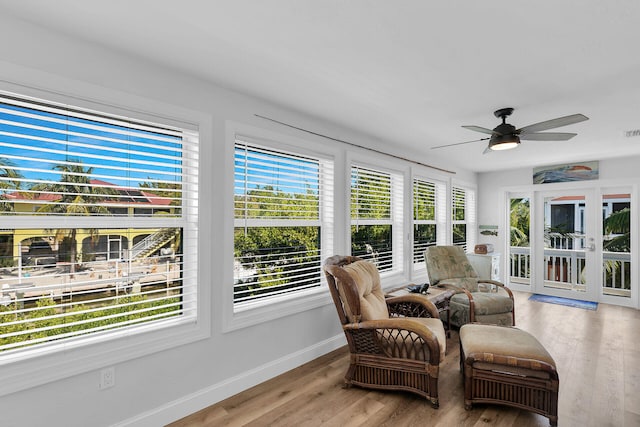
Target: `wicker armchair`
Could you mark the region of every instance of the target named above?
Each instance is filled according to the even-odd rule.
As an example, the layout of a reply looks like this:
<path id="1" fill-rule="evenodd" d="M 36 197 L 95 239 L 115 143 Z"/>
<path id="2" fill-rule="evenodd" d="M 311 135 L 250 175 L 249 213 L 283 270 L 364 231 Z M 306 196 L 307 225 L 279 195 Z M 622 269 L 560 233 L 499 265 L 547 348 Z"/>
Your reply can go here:
<path id="1" fill-rule="evenodd" d="M 450 323 L 458 327 L 473 322 L 506 326 L 515 326 L 515 319 L 513 294 L 510 289 L 500 282 L 487 279 L 479 279 L 462 248 L 458 246 L 433 246 L 427 248 L 424 254 L 429 280 L 431 285 L 446 287 L 458 291 L 450 300 Z"/>
<path id="2" fill-rule="evenodd" d="M 378 270 L 372 263 L 350 256 L 334 256 L 326 260 L 324 267 L 330 291 L 351 352 L 351 364 L 345 376 L 345 384 L 377 389 L 404 390 L 419 394 L 429 400 L 434 408 L 438 408 L 438 379 L 439 365 L 444 359 L 446 340 L 444 328 L 434 304 L 418 294 L 385 299 L 381 286 Z M 404 317 L 415 312 L 426 316 L 420 318 Z"/>

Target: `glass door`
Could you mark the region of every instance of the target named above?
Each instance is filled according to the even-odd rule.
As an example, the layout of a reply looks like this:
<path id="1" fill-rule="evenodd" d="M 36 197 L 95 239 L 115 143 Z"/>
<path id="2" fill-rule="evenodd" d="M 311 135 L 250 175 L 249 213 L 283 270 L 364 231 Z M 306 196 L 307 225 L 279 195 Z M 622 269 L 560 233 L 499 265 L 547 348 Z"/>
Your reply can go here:
<path id="1" fill-rule="evenodd" d="M 600 252 L 600 242 L 595 240 L 597 224 L 596 219 L 601 215 L 596 203 L 594 190 L 541 191 L 536 194 L 536 270 L 535 291 L 539 293 L 583 300 L 596 301 L 598 297 L 598 268 L 596 254 Z"/>

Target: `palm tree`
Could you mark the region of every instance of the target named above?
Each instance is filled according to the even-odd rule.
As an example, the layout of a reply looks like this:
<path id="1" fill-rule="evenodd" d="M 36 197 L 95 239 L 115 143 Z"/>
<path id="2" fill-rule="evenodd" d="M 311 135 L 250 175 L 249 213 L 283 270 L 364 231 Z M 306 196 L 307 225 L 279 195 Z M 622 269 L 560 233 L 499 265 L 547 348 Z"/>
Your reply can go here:
<path id="1" fill-rule="evenodd" d="M 604 219 L 603 224 L 604 231 L 606 235 L 615 234 L 616 236 L 605 241 L 603 245 L 603 248 L 608 251 L 619 252 L 630 252 L 630 208 L 625 208 L 611 214 L 611 215 Z"/>
<path id="2" fill-rule="evenodd" d="M 19 171 L 15 169 L 15 164 L 11 160 L 4 158 L 0 158 L 0 189 L 13 189 L 11 190 L 19 189 L 21 183 L 20 178 L 23 178 Z"/>
<path id="3" fill-rule="evenodd" d="M 603 220 L 603 229 L 606 236 L 614 235 L 610 238 L 605 238 L 603 245 L 603 250 L 611 252 L 630 252 L 630 209 L 626 208 L 615 212 Z M 630 264 L 626 264 L 620 261 L 612 260 L 605 260 L 604 267 L 608 281 L 609 277 L 613 275 L 622 268 L 628 269 Z M 625 289 L 630 289 L 630 270 L 625 276 L 625 282 L 623 285 Z"/>
<path id="4" fill-rule="evenodd" d="M 13 205 L 5 201 L 7 191 L 12 191 L 20 188 L 22 175 L 19 171 L 15 169 L 15 165 L 11 160 L 4 158 L 0 158 L 0 211 L 8 212 L 13 211 Z"/>
<path id="5" fill-rule="evenodd" d="M 90 177 L 93 172 L 93 167 L 84 168 L 79 160 L 73 160 L 68 164 L 55 165 L 53 169 L 62 172 L 60 182 L 33 187 L 39 191 L 56 193 L 61 195 L 60 199 L 55 203 L 45 205 L 39 208 L 37 212 L 46 213 L 55 213 L 67 215 L 78 215 L 109 214 L 108 210 L 102 203 L 107 196 L 116 194 L 116 191 L 101 187 L 93 187 L 90 182 Z M 67 241 L 70 245 L 69 251 L 71 266 L 70 273 L 74 274 L 77 255 L 76 228 L 54 230 L 53 233 L 57 242 Z M 90 228 L 89 233 L 93 236 L 97 236 L 99 230 Z"/>

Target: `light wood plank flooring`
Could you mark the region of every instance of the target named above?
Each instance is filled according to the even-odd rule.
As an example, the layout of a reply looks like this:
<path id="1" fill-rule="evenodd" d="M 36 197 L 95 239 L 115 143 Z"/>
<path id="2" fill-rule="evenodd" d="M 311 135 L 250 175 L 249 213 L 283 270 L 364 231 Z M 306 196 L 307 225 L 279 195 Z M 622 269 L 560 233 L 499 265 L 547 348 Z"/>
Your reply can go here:
<path id="1" fill-rule="evenodd" d="M 464 411 L 462 375 L 459 371 L 459 336 L 454 330 L 449 338 L 446 360 L 441 368 L 439 384 L 440 408 L 435 410 L 423 399 L 410 393 L 375 391 L 353 387 L 348 389 L 342 388 L 342 380 L 349 363 L 348 349 L 344 347 L 171 424 L 172 427 L 233 426 L 455 426 L 483 426 L 518 427 L 549 426 L 547 418 L 521 410 L 495 405 L 475 405 L 472 411 Z M 627 427 L 640 426 L 640 311 L 600 303 L 597 312 L 552 304 L 528 301 L 529 293 L 514 292 L 516 301 L 516 325 L 536 336 L 556 360 L 560 378 L 559 405 L 559 426 Z"/>

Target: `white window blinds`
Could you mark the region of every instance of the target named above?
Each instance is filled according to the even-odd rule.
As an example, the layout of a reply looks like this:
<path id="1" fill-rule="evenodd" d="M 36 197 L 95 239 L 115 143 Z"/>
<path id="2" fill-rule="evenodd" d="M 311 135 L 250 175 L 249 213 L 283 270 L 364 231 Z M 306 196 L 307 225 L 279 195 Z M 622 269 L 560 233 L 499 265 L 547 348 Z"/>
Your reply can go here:
<path id="1" fill-rule="evenodd" d="M 333 162 L 325 159 L 272 149 L 255 143 L 248 138 L 237 136 L 235 147 L 235 164 L 234 211 L 235 221 L 234 244 L 234 301 L 237 307 L 249 302 L 294 294 L 320 285 L 323 250 L 331 245 L 332 211 Z"/>
<path id="2" fill-rule="evenodd" d="M 351 251 L 352 255 L 368 259 L 375 263 L 380 271 L 390 270 L 400 268 L 402 257 L 402 213 L 403 209 L 402 186 L 402 177 L 395 173 L 354 165 L 351 170 L 350 208 L 351 216 Z"/>
<path id="3" fill-rule="evenodd" d="M 0 253 L 2 293 L 0 297 L 0 353 L 38 344 L 46 344 L 123 328 L 129 329 L 170 319 L 192 319 L 195 315 L 198 150 L 197 132 L 10 94 L 1 94 L 0 99 L 0 213 L 3 225 L 0 231 Z"/>
<path id="4" fill-rule="evenodd" d="M 445 244 L 446 234 L 444 225 L 445 221 L 445 203 L 446 199 L 444 183 L 414 178 L 413 183 L 413 259 L 414 267 L 424 267 L 424 252 L 427 247 L 439 244 Z"/>
<path id="5" fill-rule="evenodd" d="M 461 246 L 466 250 L 475 246 L 475 234 L 477 226 L 475 216 L 476 207 L 475 200 L 475 191 L 471 189 L 453 186 L 452 189 L 452 197 L 451 201 L 452 209 L 452 244 Z"/>

